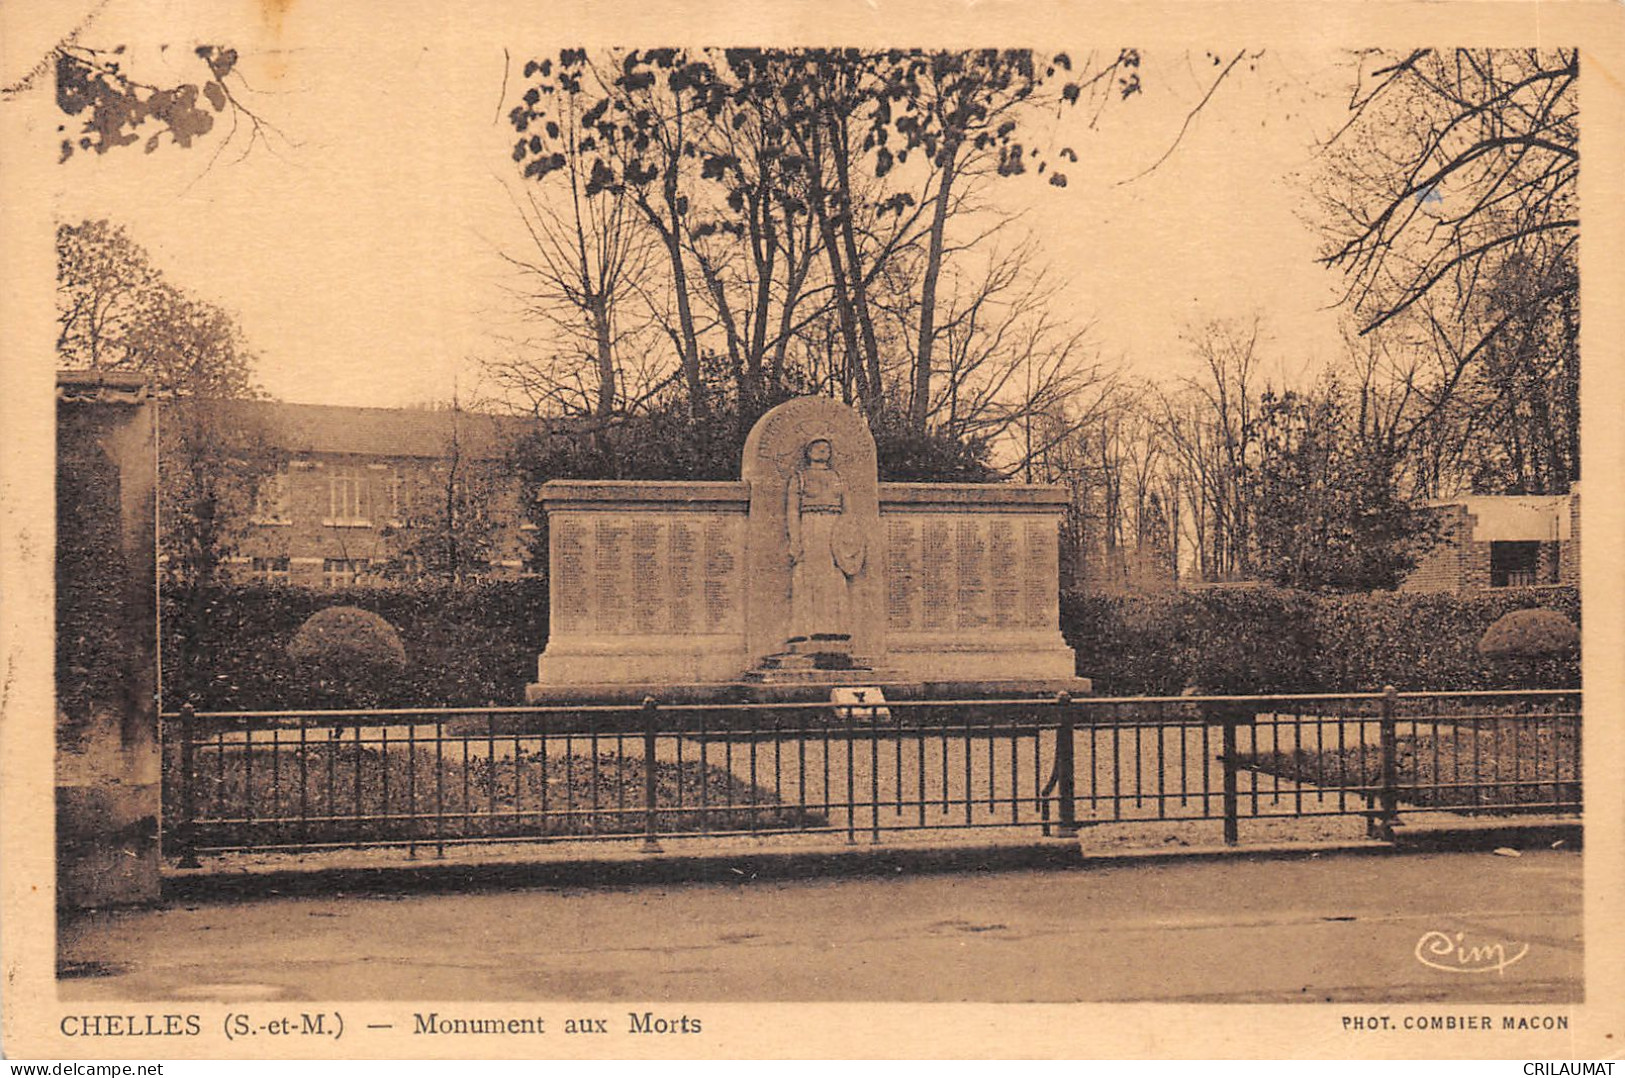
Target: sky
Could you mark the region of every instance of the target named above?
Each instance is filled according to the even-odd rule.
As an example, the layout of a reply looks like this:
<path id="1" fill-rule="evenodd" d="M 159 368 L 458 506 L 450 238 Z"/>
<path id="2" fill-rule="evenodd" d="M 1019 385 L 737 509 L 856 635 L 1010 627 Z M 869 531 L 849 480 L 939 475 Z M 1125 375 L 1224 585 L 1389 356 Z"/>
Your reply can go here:
<path id="1" fill-rule="evenodd" d="M 174 283 L 239 315 L 266 391 L 286 401 L 404 407 L 478 388 L 478 358 L 499 355 L 515 314 L 501 251 L 523 251 L 525 239 L 510 191 L 519 184 L 506 112 L 523 90 L 523 61 L 580 40 L 524 15 L 501 19 L 431 3 L 390 5 L 386 27 L 373 15 L 383 7 L 288 0 L 187 6 L 177 0 L 106 0 L 79 29 L 80 44 L 129 47 L 130 65 L 155 81 L 197 79 L 192 44 L 221 41 L 239 48 L 242 99 L 277 130 L 260 144 L 220 127 L 193 147 L 76 155 L 56 168 L 53 206 L 60 221 L 105 217 L 121 223 Z M 1109 105 L 1092 131 L 1072 115 L 1053 134 L 1081 154 L 1064 190 L 1033 180 L 1006 181 L 999 196 L 1022 210 L 1051 273 L 1067 283 L 1061 301 L 1069 318 L 1092 325 L 1090 341 L 1104 358 L 1159 380 L 1195 372 L 1182 333 L 1207 319 L 1263 317 L 1269 337 L 1267 371 L 1282 381 L 1297 379 L 1340 352 L 1338 278 L 1314 261 L 1320 239 L 1310 225 L 1302 176 L 1313 167 L 1313 146 L 1339 119 L 1348 91 L 1347 56 L 1335 50 L 1266 49 L 1255 64 L 1238 66 L 1157 169 L 1134 179 L 1174 144 L 1187 113 L 1210 87 L 1214 69 L 1203 53 L 1170 46 L 1146 51 L 1143 95 Z M 37 27 L 37 41 L 11 36 L 6 53 L 6 85 L 83 17 L 66 8 Z M 17 106 L 34 109 L 40 152 L 54 155 L 56 115 L 46 79 Z M 1090 43 L 1055 36 L 1025 44 L 1081 55 Z"/>

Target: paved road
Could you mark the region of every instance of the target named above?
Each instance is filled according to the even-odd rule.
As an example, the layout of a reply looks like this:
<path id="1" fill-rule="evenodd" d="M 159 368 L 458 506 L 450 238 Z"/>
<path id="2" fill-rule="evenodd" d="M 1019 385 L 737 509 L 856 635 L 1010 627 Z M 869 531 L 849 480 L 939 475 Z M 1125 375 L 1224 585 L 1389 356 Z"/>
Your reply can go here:
<path id="1" fill-rule="evenodd" d="M 1477 853 L 1097 866 L 1070 870 L 581 889 L 269 899 L 92 915 L 65 927 L 60 945 L 65 963 L 102 963 L 109 974 L 61 981 L 63 999 L 391 999 L 767 1001 L 1425 1001 L 1552 1002 L 1579 1000 L 1582 982 L 1580 854 L 1537 850 L 1516 858 Z M 1528 951 L 1499 972 L 1446 972 L 1417 960 L 1426 934 L 1442 933 L 1449 954 L 1421 951 L 1436 964 L 1461 966 L 1461 947 L 1484 947 L 1476 961 Z"/>

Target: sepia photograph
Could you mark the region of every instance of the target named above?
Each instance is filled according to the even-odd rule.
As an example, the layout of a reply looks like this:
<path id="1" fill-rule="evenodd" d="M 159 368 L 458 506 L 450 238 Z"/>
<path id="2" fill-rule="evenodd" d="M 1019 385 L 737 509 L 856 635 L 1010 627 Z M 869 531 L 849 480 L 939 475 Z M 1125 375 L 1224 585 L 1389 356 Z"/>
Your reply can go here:
<path id="1" fill-rule="evenodd" d="M 107 0 L 4 12 L 5 477 L 5 1051 L 9 1058 L 1190 1057 L 1606 1059 L 1620 1053 L 1621 732 L 1619 356 L 1625 25 L 1617 5 L 1167 5 L 1144 10 L 928 2 L 706 8 Z"/>

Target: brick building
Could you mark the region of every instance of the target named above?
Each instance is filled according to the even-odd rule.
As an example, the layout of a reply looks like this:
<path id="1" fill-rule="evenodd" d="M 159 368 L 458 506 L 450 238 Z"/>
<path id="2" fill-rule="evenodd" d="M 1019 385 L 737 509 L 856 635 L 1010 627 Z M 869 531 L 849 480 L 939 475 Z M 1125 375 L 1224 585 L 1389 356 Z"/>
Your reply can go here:
<path id="1" fill-rule="evenodd" d="M 1580 491 L 1577 483 L 1569 495 L 1496 495 L 1470 496 L 1432 503 L 1443 523 L 1438 541 L 1402 584 L 1401 591 L 1449 591 L 1476 588 L 1570 584 L 1579 583 Z"/>
<path id="2" fill-rule="evenodd" d="M 534 527 L 526 518 L 523 487 L 508 457 L 517 440 L 537 429 L 535 420 L 450 410 L 361 408 L 237 400 L 172 404 L 170 423 L 186 423 L 188 408 L 208 409 L 208 422 L 250 448 L 240 454 L 248 490 L 231 525 L 227 576 L 237 580 L 333 588 L 387 582 L 444 571 L 444 558 L 427 557 L 424 551 L 462 541 L 459 573 L 477 578 L 527 575 Z"/>

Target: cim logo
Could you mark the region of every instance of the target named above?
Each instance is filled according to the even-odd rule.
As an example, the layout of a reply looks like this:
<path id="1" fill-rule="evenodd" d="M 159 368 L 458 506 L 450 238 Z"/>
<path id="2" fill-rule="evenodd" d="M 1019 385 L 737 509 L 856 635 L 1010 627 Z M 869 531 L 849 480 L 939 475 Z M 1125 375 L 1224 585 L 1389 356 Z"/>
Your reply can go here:
<path id="1" fill-rule="evenodd" d="M 1507 968 L 1523 958 L 1529 952 L 1529 944 L 1483 943 L 1468 943 L 1463 932 L 1450 933 L 1434 930 L 1426 933 L 1418 940 L 1414 952 L 1416 959 L 1422 964 L 1434 969 L 1455 973 L 1483 973 L 1494 972 L 1503 975 Z M 1517 947 L 1517 951 L 1509 952 L 1509 947 Z"/>

